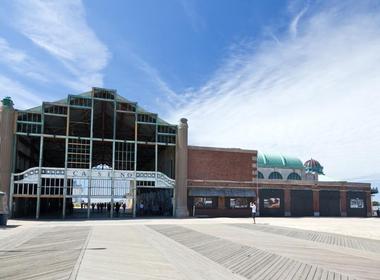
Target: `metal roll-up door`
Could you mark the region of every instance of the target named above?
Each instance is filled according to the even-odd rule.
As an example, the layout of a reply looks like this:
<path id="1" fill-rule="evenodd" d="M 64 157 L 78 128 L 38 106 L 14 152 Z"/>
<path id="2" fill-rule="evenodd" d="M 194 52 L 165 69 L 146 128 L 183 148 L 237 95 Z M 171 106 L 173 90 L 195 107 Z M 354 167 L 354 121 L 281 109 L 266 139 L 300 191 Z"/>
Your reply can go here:
<path id="1" fill-rule="evenodd" d="M 320 198 L 319 196 L 320 207 L 319 205 L 320 216 L 339 216 L 341 215 L 340 208 L 340 191 L 322 190 L 319 192 Z"/>
<path id="2" fill-rule="evenodd" d="M 292 190 L 291 193 L 291 215 L 294 216 L 314 216 L 313 205 L 313 194 L 311 190 Z"/>

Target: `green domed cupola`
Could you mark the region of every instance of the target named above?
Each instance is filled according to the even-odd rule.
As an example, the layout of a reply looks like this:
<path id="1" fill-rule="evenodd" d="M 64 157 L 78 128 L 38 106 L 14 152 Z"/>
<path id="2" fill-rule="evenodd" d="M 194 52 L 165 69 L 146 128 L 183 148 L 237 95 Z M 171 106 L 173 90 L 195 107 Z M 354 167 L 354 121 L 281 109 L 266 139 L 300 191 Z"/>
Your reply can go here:
<path id="1" fill-rule="evenodd" d="M 311 159 L 304 163 L 305 171 L 305 172 L 310 173 L 316 173 L 322 175 L 324 175 L 323 171 L 323 167 L 317 160 Z"/>
<path id="2" fill-rule="evenodd" d="M 258 167 L 261 168 L 273 168 L 294 169 L 303 169 L 304 167 L 301 160 L 295 157 L 288 156 L 279 154 L 272 154 L 259 152 L 258 155 L 257 159 Z"/>
<path id="3" fill-rule="evenodd" d="M 4 98 L 1 100 L 3 106 L 6 107 L 13 107 L 13 103 L 14 104 L 11 98 L 11 97 L 8 96 Z"/>

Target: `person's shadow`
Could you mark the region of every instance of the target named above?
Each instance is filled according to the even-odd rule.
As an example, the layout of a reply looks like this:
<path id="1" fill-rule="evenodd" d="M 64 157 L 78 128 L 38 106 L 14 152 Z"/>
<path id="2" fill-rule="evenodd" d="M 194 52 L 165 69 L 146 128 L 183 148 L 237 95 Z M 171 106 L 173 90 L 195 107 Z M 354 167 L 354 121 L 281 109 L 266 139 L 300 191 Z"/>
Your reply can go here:
<path id="1" fill-rule="evenodd" d="M 19 225 L 9 225 L 3 226 L 5 225 L 0 225 L 0 230 L 3 230 L 15 228 L 19 227 Z"/>

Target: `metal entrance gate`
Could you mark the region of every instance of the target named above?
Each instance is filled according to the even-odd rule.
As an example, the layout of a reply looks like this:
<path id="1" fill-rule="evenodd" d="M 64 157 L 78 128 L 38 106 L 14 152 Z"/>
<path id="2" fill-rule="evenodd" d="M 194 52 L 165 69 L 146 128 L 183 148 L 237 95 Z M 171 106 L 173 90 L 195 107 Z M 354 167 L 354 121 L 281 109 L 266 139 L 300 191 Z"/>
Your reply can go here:
<path id="1" fill-rule="evenodd" d="M 44 213 L 55 217 L 57 210 L 64 219 L 68 215 L 84 218 L 97 217 L 113 217 L 114 215 L 125 214 L 136 215 L 136 189 L 141 186 L 156 189 L 169 189 L 173 193 L 175 181 L 164 174 L 160 172 L 142 171 L 127 171 L 100 169 L 85 169 L 41 168 L 36 167 L 17 174 L 12 174 L 11 190 L 10 197 L 10 210 L 11 216 L 22 208 L 21 202 L 25 200 L 34 202 L 29 208 L 35 210 L 35 215 L 37 219 Z"/>

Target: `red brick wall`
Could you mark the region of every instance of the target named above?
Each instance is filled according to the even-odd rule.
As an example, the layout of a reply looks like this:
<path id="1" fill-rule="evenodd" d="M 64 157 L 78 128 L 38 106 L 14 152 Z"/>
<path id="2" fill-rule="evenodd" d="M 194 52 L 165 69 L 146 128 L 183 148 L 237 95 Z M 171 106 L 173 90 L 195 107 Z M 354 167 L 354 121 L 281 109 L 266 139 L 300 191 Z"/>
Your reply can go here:
<path id="1" fill-rule="evenodd" d="M 371 193 L 369 192 L 367 192 L 367 216 L 370 217 L 372 216 L 372 210 L 371 197 Z"/>
<path id="2" fill-rule="evenodd" d="M 314 189 L 313 192 L 313 208 L 314 212 L 320 212 L 320 198 L 319 191 L 318 189 Z"/>
<path id="3" fill-rule="evenodd" d="M 253 175 L 253 169 L 252 164 L 255 162 L 252 160 L 252 156 L 256 157 L 256 151 L 249 152 L 247 151 L 243 152 L 237 151 L 226 151 L 210 148 L 211 149 L 203 148 L 193 148 L 189 147 L 188 152 L 188 179 L 193 180 L 217 180 L 240 181 L 252 181 Z"/>

